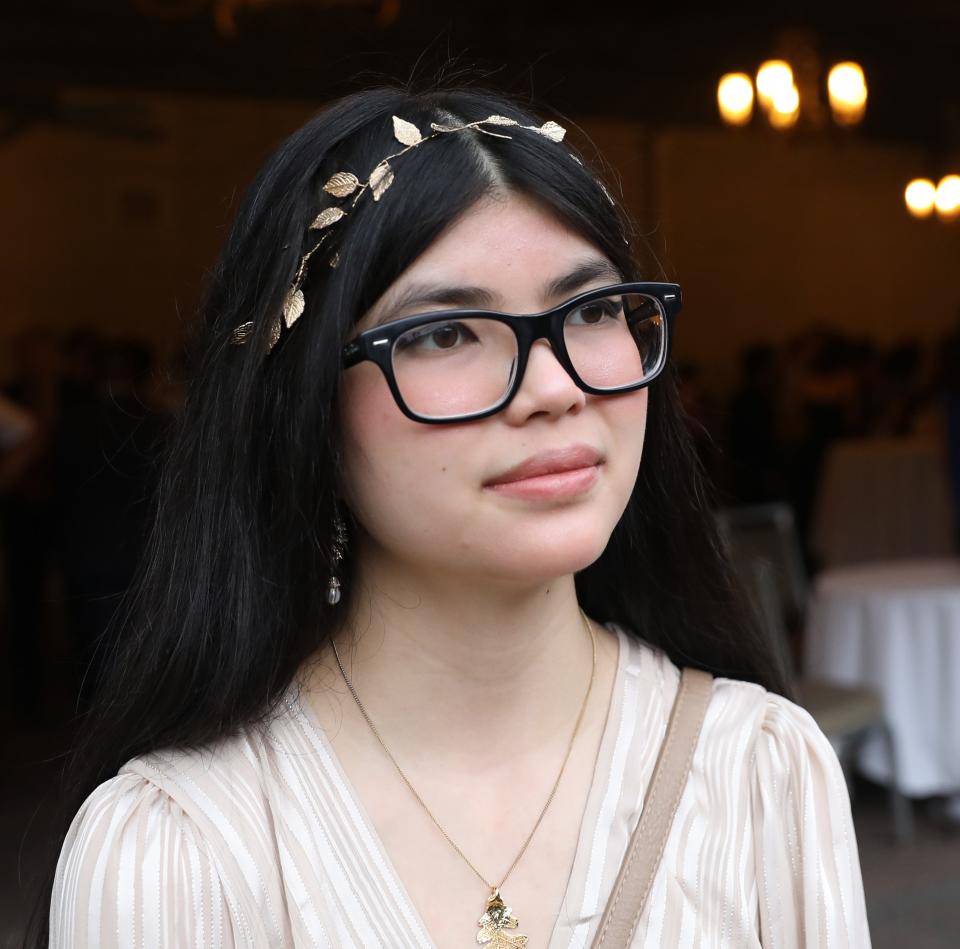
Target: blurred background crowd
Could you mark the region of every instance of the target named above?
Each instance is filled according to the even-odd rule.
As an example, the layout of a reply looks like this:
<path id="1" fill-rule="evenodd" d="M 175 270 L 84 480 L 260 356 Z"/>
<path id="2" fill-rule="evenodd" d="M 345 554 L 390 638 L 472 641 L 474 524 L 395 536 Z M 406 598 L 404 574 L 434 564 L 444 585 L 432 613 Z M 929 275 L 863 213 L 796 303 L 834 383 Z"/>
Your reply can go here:
<path id="1" fill-rule="evenodd" d="M 97 639 L 106 629 L 121 594 L 129 584 L 145 539 L 160 434 L 176 409 L 178 393 L 157 365 L 151 344 L 137 338 L 105 336 L 94 328 L 78 328 L 63 335 L 41 328 L 22 330 L 9 341 L 14 363 L 0 401 L 0 490 L 6 613 L 4 625 L 9 659 L 4 694 L 12 718 L 25 726 L 56 723 L 68 709 L 54 697 L 80 697 L 83 706 L 96 674 L 90 668 Z M 51 627 L 61 630 L 64 639 L 59 663 L 44 648 Z"/>
<path id="2" fill-rule="evenodd" d="M 907 337 L 885 346 L 868 337 L 839 333 L 825 325 L 814 325 L 780 345 L 759 342 L 748 345 L 738 354 L 736 382 L 731 390 L 715 392 L 703 385 L 701 368 L 693 362 L 679 365 L 681 391 L 705 468 L 718 488 L 721 504 L 753 504 L 786 500 L 794 509 L 809 568 L 815 571 L 820 559 L 808 535 L 828 453 L 838 441 L 887 437 L 941 440 L 952 449 L 945 459 L 954 497 L 960 494 L 960 317 L 956 329 L 933 342 Z"/>

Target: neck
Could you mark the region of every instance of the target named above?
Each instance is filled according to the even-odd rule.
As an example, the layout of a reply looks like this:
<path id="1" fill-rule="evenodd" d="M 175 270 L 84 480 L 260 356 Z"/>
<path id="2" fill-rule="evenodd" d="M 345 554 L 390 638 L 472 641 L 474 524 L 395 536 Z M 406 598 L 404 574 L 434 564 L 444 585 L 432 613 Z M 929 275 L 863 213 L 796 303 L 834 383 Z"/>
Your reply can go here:
<path id="1" fill-rule="evenodd" d="M 353 581 L 351 607 L 335 640 L 340 661 L 363 706 L 394 756 L 414 767 L 442 755 L 445 767 L 465 773 L 506 768 L 517 754 L 550 754 L 569 739 L 591 681 L 593 654 L 590 629 L 577 604 L 573 575 L 507 589 L 495 583 L 392 568 L 366 558 Z M 323 688 L 342 726 L 370 731 L 346 686 L 331 650 L 322 656 Z M 589 705 L 598 715 L 606 706 L 598 683 L 616 657 L 615 636 L 594 623 L 598 667 Z"/>

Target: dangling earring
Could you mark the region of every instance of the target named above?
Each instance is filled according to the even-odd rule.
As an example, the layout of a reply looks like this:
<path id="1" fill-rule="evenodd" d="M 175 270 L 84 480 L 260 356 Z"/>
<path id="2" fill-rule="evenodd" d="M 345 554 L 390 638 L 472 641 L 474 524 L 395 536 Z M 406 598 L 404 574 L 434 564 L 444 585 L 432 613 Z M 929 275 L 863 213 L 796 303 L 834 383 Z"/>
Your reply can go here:
<path id="1" fill-rule="evenodd" d="M 341 584 L 339 576 L 339 567 L 345 556 L 347 540 L 346 528 L 338 509 L 335 513 L 334 522 L 334 537 L 332 545 L 332 553 L 331 574 L 328 581 L 327 592 L 327 602 L 333 607 L 341 601 Z"/>

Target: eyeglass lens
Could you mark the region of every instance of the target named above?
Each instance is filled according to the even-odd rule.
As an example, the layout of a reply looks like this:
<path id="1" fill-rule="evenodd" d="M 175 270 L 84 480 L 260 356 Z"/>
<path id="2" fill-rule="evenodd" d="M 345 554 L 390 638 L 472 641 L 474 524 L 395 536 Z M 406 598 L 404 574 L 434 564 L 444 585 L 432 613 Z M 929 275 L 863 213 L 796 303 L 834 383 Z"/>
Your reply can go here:
<path id="1" fill-rule="evenodd" d="M 392 349 L 392 363 L 397 386 L 406 405 L 414 414 L 431 418 L 447 418 L 478 413 L 498 406 L 513 385 L 519 348 L 515 334 L 507 324 L 491 319 L 466 317 L 461 319 L 446 319 L 417 326 L 398 337 Z M 621 294 L 590 300 L 567 314 L 563 326 L 563 338 L 571 363 L 583 382 L 596 389 L 618 390 L 641 382 L 658 372 L 665 357 L 666 341 L 665 321 L 658 300 L 645 294 Z"/>

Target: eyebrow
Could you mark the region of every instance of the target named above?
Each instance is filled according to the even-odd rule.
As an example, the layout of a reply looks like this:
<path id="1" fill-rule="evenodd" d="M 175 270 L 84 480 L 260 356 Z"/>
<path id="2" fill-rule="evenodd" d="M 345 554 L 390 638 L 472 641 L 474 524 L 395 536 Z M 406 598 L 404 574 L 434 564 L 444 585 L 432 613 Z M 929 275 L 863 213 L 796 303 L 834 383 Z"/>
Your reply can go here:
<path id="1" fill-rule="evenodd" d="M 543 298 L 548 299 L 554 299 L 558 297 L 567 297 L 588 283 L 601 278 L 611 279 L 616 283 L 622 282 L 624 278 L 621 272 L 607 258 L 595 258 L 582 263 L 569 273 L 546 284 L 543 290 Z"/>
<path id="2" fill-rule="evenodd" d="M 397 312 L 410 308 L 417 308 L 430 305 L 441 305 L 460 308 L 493 309 L 500 298 L 498 294 L 486 288 L 480 287 L 415 283 L 411 285 L 385 307 L 383 313 L 371 326 L 379 326 L 391 320 Z M 602 278 L 618 283 L 624 279 L 621 273 L 607 258 L 593 258 L 583 262 L 566 274 L 547 282 L 542 289 L 543 298 L 549 300 L 559 297 L 569 297 L 586 284 Z"/>

